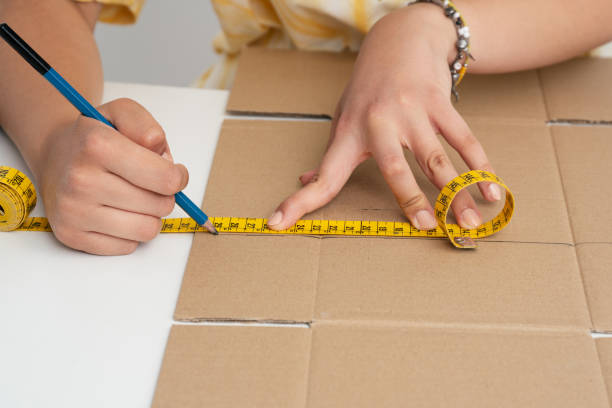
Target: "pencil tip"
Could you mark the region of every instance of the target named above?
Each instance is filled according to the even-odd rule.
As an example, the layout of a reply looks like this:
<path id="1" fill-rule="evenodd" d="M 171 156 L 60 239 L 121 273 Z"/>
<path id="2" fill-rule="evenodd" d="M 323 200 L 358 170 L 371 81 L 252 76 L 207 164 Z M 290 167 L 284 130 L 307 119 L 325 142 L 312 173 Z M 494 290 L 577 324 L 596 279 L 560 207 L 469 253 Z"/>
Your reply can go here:
<path id="1" fill-rule="evenodd" d="M 219 234 L 215 227 L 213 225 L 210 220 L 207 220 L 203 225 L 204 229 L 205 228 L 211 233 L 215 235 L 217 235 Z"/>

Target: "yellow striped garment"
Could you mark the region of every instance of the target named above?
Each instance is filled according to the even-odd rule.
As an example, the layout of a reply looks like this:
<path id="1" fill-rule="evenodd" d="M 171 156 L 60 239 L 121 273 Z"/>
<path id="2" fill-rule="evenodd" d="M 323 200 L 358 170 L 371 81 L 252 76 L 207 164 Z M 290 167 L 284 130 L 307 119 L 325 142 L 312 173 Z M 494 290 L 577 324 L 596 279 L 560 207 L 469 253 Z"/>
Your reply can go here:
<path id="1" fill-rule="evenodd" d="M 306 50 L 340 51 L 344 49 L 358 50 L 365 35 L 375 22 L 388 13 L 413 1 L 399 0 L 210 0 L 219 19 L 221 31 L 213 41 L 214 48 L 221 56 L 220 61 L 209 69 L 193 84 L 198 87 L 215 88 L 229 88 L 232 82 L 240 50 L 247 45 L 261 45 L 273 48 L 294 48 Z M 95 1 L 104 4 L 99 21 L 123 24 L 135 22 L 145 0 L 74 0 L 79 2 Z M 604 56 L 612 56 L 612 43 L 592 52 L 591 55 Z"/>

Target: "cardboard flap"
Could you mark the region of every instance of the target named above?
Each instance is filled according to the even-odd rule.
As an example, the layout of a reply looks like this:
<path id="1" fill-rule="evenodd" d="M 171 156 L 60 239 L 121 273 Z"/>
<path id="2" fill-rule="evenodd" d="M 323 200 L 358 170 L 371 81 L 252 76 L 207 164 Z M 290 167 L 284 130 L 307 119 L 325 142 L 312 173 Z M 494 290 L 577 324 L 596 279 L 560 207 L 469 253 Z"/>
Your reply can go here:
<path id="1" fill-rule="evenodd" d="M 251 47 L 244 49 L 240 57 L 238 68 L 226 110 L 233 113 L 268 114 L 311 116 L 332 116 L 336 105 L 351 75 L 355 55 L 350 53 L 306 52 Z"/>
<path id="2" fill-rule="evenodd" d="M 612 197 L 612 167 L 609 162 L 612 152 L 612 128 L 607 126 L 552 126 L 552 132 L 558 157 L 559 165 L 571 223 L 577 247 L 577 254 L 594 327 L 596 331 L 612 332 L 612 273 L 612 240 L 610 236 L 610 227 L 612 223 L 612 213 L 609 209 Z"/>
<path id="3" fill-rule="evenodd" d="M 171 331 L 162 365 L 152 406 L 156 408 L 175 407 L 189 408 L 214 407 L 276 407 L 303 408 L 305 399 L 311 334 L 308 328 L 213 326 L 173 326 Z"/>
<path id="4" fill-rule="evenodd" d="M 583 122 L 587 121 L 612 123 L 612 60 L 601 58 L 579 58 L 540 70 L 540 76 L 549 117 L 552 120 Z"/>
<path id="5" fill-rule="evenodd" d="M 573 407 L 609 408 L 606 391 L 595 343 L 587 333 L 475 330 L 389 326 L 315 324 L 312 329 L 294 327 L 174 326 L 167 347 L 152 407 L 279 407 L 302 408 L 339 407 L 403 407 L 408 406 L 447 407 Z"/>
<path id="6" fill-rule="evenodd" d="M 314 306 L 320 243 L 319 239 L 295 236 L 281 239 L 277 236 L 234 236 L 222 235 L 214 237 L 207 234 L 197 234 L 194 238 L 174 316 L 178 321 L 225 320 L 301 322 L 311 321 Z"/>
<path id="7" fill-rule="evenodd" d="M 421 324 L 438 323 L 462 326 L 485 325 L 590 328 L 590 321 L 573 248 L 565 245 L 483 242 L 473 252 L 457 251 L 449 245 L 437 245 L 425 239 L 405 241 L 370 238 L 322 240 L 314 320 L 379 321 L 401 321 Z"/>
<path id="8" fill-rule="evenodd" d="M 315 325 L 313 332 L 308 395 L 308 407 L 468 407 L 609 407 L 594 342 L 587 333 L 554 333 L 458 330 L 450 329 L 355 326 Z"/>
<path id="9" fill-rule="evenodd" d="M 600 338 L 596 340 L 596 342 L 603 376 L 607 385 L 608 395 L 610 406 L 612 408 L 612 339 L 608 338 Z"/>
<path id="10" fill-rule="evenodd" d="M 610 235 L 610 227 L 612 223 L 612 211 L 609 211 L 612 198 L 612 167 L 609 162 L 612 155 L 612 127 L 604 126 L 552 126 L 551 129 L 558 158 L 560 172 L 568 206 L 569 215 L 576 244 L 612 242 Z"/>
<path id="11" fill-rule="evenodd" d="M 323 116 L 332 117 L 341 95 L 351 76 L 355 55 L 346 53 L 304 52 L 306 51 L 268 49 L 258 47 L 245 49 L 240 57 L 236 78 L 228 101 L 227 110 L 233 113 L 303 116 Z M 516 118 L 542 121 L 546 120 L 546 112 L 536 71 L 483 76 L 469 74 L 460 86 L 461 100 L 456 106 L 460 113 L 467 115 L 474 115 L 501 118 Z"/>
<path id="12" fill-rule="evenodd" d="M 268 217 L 283 200 L 300 188 L 299 176 L 306 171 L 317 168 L 323 156 L 329 135 L 329 122 L 226 120 L 223 125 L 209 179 L 203 206 L 209 214 L 217 216 Z M 502 124 L 495 121 L 471 120 L 470 124 L 484 147 L 499 176 L 509 185 L 517 199 L 517 207 L 512 223 L 505 229 L 490 239 L 498 241 L 562 243 L 573 243 L 554 151 L 547 128 L 543 125 Z M 406 221 L 395 198 L 380 173 L 374 160 L 370 159 L 357 168 L 337 197 L 324 207 L 303 217 L 309 219 L 337 219 L 399 221 Z M 439 191 L 425 176 L 410 152 L 405 154 L 419 185 L 433 204 Z M 473 195 L 488 220 L 499 211 L 501 203 L 493 204 L 484 202 L 478 190 L 474 188 Z M 453 149 L 443 142 L 445 149 L 458 172 L 467 171 L 467 166 Z"/>

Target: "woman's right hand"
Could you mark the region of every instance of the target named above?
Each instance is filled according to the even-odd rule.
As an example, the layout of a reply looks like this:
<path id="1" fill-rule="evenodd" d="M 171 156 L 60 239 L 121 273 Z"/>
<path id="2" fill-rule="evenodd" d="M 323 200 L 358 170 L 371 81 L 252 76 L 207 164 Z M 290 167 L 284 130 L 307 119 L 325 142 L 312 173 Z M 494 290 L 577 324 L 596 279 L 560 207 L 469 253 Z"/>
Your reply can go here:
<path id="1" fill-rule="evenodd" d="M 119 130 L 113 129 L 96 120 L 81 116 L 74 122 L 66 124 L 57 129 L 47 138 L 43 156 L 36 175 L 48 218 L 56 238 L 69 247 L 94 254 L 107 255 L 127 254 L 133 252 L 140 242 L 152 240 L 161 230 L 161 217 L 168 215 L 174 208 L 174 194 L 182 190 L 188 183 L 188 171 L 182 164 L 174 164 L 163 129 L 146 109 L 130 99 L 118 99 L 99 107 L 99 111 Z"/>

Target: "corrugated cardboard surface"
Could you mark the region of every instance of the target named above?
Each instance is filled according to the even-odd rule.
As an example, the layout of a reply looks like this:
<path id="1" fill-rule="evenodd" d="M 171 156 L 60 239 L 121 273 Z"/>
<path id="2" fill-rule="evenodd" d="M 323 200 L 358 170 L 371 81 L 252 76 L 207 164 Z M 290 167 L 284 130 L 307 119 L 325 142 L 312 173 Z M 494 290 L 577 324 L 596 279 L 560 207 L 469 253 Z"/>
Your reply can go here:
<path id="1" fill-rule="evenodd" d="M 311 321 L 315 319 L 372 319 L 469 323 L 567 326 L 588 328 L 590 324 L 574 251 L 553 148 L 548 131 L 544 125 L 494 125 L 490 122 L 473 120 L 473 124 L 494 162 L 499 162 L 501 173 L 509 175 L 505 180 L 521 200 L 515 218 L 509 227 L 495 236 L 477 252 L 464 253 L 453 250 L 445 240 L 288 237 L 224 236 L 216 237 L 200 234 L 195 237 L 175 315 L 178 320 L 226 319 L 276 321 Z M 203 206 L 211 214 L 228 216 L 265 217 L 287 196 L 298 188 L 298 174 L 316 166 L 325 148 L 329 130 L 328 123 L 285 121 L 238 121 L 225 121 L 220 137 Z M 309 215 L 312 219 L 351 219 L 404 220 L 394 198 L 373 162 L 369 161 L 356 172 L 338 197 L 327 206 Z M 418 178 L 433 202 L 438 192 L 417 169 Z M 456 155 L 452 155 L 458 168 L 465 169 Z M 499 205 L 482 204 L 492 210 L 499 210 Z M 508 245 L 501 242 L 523 242 L 519 245 Z M 508 154 L 517 160 L 501 160 Z M 536 228 L 544 222 L 549 228 Z"/>
<path id="2" fill-rule="evenodd" d="M 264 106 L 266 113 L 314 116 L 331 116 L 352 72 L 355 55 L 348 53 L 344 54 L 321 52 L 312 52 L 306 57 L 300 52 L 252 47 L 244 50 L 239 61 L 240 66 L 232 88 L 237 91 L 231 93 L 227 108 L 230 112 L 253 113 L 261 113 Z M 272 81 L 262 80 L 262 72 L 268 78 L 276 78 Z"/>
<path id="3" fill-rule="evenodd" d="M 276 341 L 269 327 L 250 328 L 248 332 L 225 328 L 189 327 L 173 330 L 164 362 L 155 401 L 188 406 L 483 406 L 610 406 L 603 378 L 610 375 L 607 346 L 599 347 L 599 356 L 588 329 L 612 330 L 611 280 L 612 246 L 606 239 L 609 189 L 609 128 L 547 128 L 545 122 L 568 103 L 565 83 L 581 83 L 580 72 L 569 63 L 564 82 L 548 81 L 543 89 L 539 83 L 549 73 L 526 72 L 508 76 L 474 78 L 465 84 L 459 106 L 496 168 L 517 197 L 517 213 L 508 229 L 480 243 L 477 251 L 455 251 L 444 240 L 283 236 L 196 235 L 175 313 L 176 320 L 216 320 L 310 322 L 312 327 Z M 282 199 L 299 188 L 298 175 L 317 166 L 326 144 L 330 124 L 297 121 L 226 121 L 221 134 L 203 206 L 213 215 L 267 217 Z M 350 71 L 349 56 L 284 54 L 279 51 L 249 50 L 242 61 L 228 109 L 247 112 L 310 115 L 331 114 L 343 79 Z M 338 198 L 308 218 L 403 220 L 395 201 L 371 160 L 356 170 Z M 571 118 L 603 118 L 607 95 L 598 89 Z M 266 388 L 249 403 L 244 386 L 249 376 L 272 378 L 271 388 L 286 381 L 289 392 Z M 407 157 L 423 189 L 432 200 L 438 192 L 423 177 L 408 152 Z M 269 355 L 276 346 L 281 352 L 268 364 L 245 357 L 245 353 Z M 598 76 L 602 89 L 612 90 L 612 80 L 588 64 L 587 71 Z M 446 149 L 460 172 L 466 169 L 456 154 Z M 478 202 L 489 216 L 499 208 Z M 295 367 L 287 371 L 285 362 L 293 357 Z M 286 371 L 286 378 L 275 378 L 276 371 Z M 226 385 L 213 381 L 218 372 Z M 214 349 L 209 341 L 224 343 Z M 327 70 L 334 81 L 325 82 Z M 219 369 L 222 360 L 229 368 Z"/>
<path id="4" fill-rule="evenodd" d="M 612 123 L 612 81 L 608 80 L 612 72 L 612 60 L 608 59 L 588 58 L 578 58 L 571 61 L 553 66 L 540 70 L 540 76 L 545 95 L 545 100 L 550 120 L 569 120 L 603 122 Z"/>
<path id="5" fill-rule="evenodd" d="M 355 55 L 320 52 L 316 53 L 262 48 L 247 48 L 241 56 L 233 88 L 227 106 L 227 111 L 236 113 L 277 114 L 295 116 L 333 116 L 336 105 L 350 77 Z M 477 76 L 467 76 L 461 86 L 461 99 L 457 106 L 461 114 L 503 118 L 514 117 L 525 119 L 540 119 L 546 117 L 546 109 L 544 104 L 537 74 L 535 71 L 501 75 Z"/>
<path id="6" fill-rule="evenodd" d="M 299 407 L 304 405 L 308 369 L 311 332 L 305 328 L 203 326 L 173 326 L 167 345 L 167 349 L 152 406 L 157 408 L 168 407 L 196 408 L 205 407 Z"/>
<path id="7" fill-rule="evenodd" d="M 296 408 L 349 407 L 570 407 L 609 408 L 607 395 L 595 344 L 587 333 L 550 332 L 454 328 L 446 327 L 416 327 L 389 325 L 316 324 L 310 329 L 301 328 L 174 326 L 169 340 L 153 407 L 279 407 Z M 600 353 L 608 355 L 611 350 L 600 343 Z"/>

